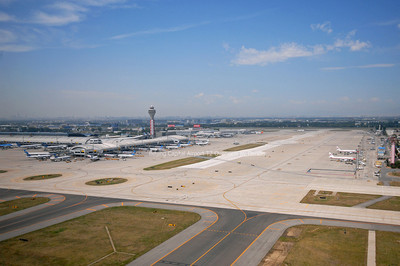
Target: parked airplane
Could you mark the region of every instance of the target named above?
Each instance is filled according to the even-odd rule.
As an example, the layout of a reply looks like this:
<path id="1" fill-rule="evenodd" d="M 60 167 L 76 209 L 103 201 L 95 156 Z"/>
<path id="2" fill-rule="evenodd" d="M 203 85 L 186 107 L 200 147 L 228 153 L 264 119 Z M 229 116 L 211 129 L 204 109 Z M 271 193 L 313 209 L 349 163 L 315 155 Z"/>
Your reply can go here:
<path id="1" fill-rule="evenodd" d="M 336 160 L 349 161 L 354 161 L 357 159 L 354 157 L 350 157 L 340 156 L 336 156 L 329 152 L 329 158 L 332 159 Z"/>
<path id="2" fill-rule="evenodd" d="M 134 151 L 130 154 L 118 154 L 118 157 L 123 159 L 130 158 L 134 157 L 136 153 L 136 151 Z"/>
<path id="3" fill-rule="evenodd" d="M 180 145 L 181 147 L 185 147 L 192 146 L 192 143 L 190 141 L 187 143 L 181 143 Z"/>
<path id="4" fill-rule="evenodd" d="M 90 160 L 94 162 L 95 161 L 101 160 L 100 159 L 97 155 L 93 155 L 89 154 L 86 156 L 91 159 Z"/>
<path id="5" fill-rule="evenodd" d="M 50 146 L 44 143 L 42 145 L 44 146 L 47 151 L 47 149 L 52 150 L 57 150 L 66 149 L 67 147 L 67 145 L 50 145 Z"/>
<path id="6" fill-rule="evenodd" d="M 42 159 L 42 160 L 47 159 L 51 157 L 51 154 L 49 152 L 45 152 L 29 153 L 25 148 L 24 151 L 27 157 L 29 158 Z"/>
<path id="7" fill-rule="evenodd" d="M 17 143 L 17 146 L 21 148 L 30 149 L 38 149 L 42 147 L 42 145 L 40 144 L 34 144 L 26 145 L 22 145 L 19 143 Z"/>
<path id="8" fill-rule="evenodd" d="M 152 147 L 150 148 L 150 152 L 159 152 L 163 151 L 163 146 L 159 146 L 161 147 Z"/>
<path id="9" fill-rule="evenodd" d="M 337 151 L 340 153 L 349 153 L 349 154 L 353 153 L 357 153 L 357 150 L 344 150 L 340 149 L 337 145 Z"/>
<path id="10" fill-rule="evenodd" d="M 167 149 L 176 149 L 180 148 L 180 144 L 176 145 L 168 145 L 164 147 Z"/>
<path id="11" fill-rule="evenodd" d="M 71 156 L 59 156 L 59 157 L 55 155 L 53 156 L 55 157 L 51 157 L 50 160 L 55 162 L 64 161 L 69 161 L 71 160 Z"/>
<path id="12" fill-rule="evenodd" d="M 104 157 L 109 158 L 114 158 L 118 157 L 118 154 L 103 154 Z"/>
<path id="13" fill-rule="evenodd" d="M 5 144 L 0 144 L 0 148 L 5 149 L 12 148 L 15 146 L 12 144 L 7 143 Z"/>
<path id="14" fill-rule="evenodd" d="M 203 139 L 201 140 L 196 140 L 195 143 L 197 145 L 202 145 L 200 146 L 207 145 L 209 144 L 209 140 L 207 139 Z"/>

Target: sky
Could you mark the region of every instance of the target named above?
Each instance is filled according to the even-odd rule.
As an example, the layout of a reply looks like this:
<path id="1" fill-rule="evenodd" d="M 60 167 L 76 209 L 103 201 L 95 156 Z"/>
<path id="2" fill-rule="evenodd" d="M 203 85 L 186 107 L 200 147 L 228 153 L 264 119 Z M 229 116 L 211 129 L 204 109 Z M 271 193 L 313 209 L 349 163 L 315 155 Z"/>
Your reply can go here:
<path id="1" fill-rule="evenodd" d="M 88 117 L 147 117 L 148 106 L 153 105 L 157 111 L 156 118 L 169 116 L 216 117 L 380 116 L 400 116 L 400 2 L 396 0 L 367 1 L 363 0 L 341 1 L 227 0 L 0 0 L 0 119 L 25 118 Z"/>

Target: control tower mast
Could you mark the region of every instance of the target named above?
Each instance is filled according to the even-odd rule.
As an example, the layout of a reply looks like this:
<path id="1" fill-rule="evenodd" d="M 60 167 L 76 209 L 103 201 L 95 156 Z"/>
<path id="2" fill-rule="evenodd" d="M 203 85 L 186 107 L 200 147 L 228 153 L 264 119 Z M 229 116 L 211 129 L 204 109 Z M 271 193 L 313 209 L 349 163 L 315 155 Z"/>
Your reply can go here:
<path id="1" fill-rule="evenodd" d="M 149 114 L 151 119 L 150 120 L 150 134 L 153 139 L 155 136 L 155 131 L 154 118 L 156 111 L 153 105 L 151 105 L 148 111 Z"/>

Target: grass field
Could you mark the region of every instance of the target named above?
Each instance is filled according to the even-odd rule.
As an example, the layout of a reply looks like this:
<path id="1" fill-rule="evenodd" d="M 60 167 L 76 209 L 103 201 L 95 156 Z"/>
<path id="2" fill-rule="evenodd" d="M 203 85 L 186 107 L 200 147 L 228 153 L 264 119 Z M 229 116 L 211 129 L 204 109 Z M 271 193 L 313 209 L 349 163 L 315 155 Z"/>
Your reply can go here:
<path id="1" fill-rule="evenodd" d="M 27 181 L 34 180 L 38 180 L 49 179 L 59 177 L 63 175 L 61 174 L 47 174 L 45 175 L 40 175 L 32 176 L 24 178 L 24 180 L 29 180 Z"/>
<path id="2" fill-rule="evenodd" d="M 400 172 L 389 172 L 388 175 L 391 176 L 400 177 Z"/>
<path id="3" fill-rule="evenodd" d="M 0 204 L 0 216 L 15 212 L 48 202 L 50 200 L 49 198 L 41 197 L 30 197 L 28 198 L 22 198 L 14 200 L 2 202 Z"/>
<path id="4" fill-rule="evenodd" d="M 392 197 L 392 198 L 379 202 L 367 207 L 367 208 L 374 209 L 389 210 L 396 211 L 400 211 L 400 197 Z M 400 246 L 399 247 L 400 249 Z"/>
<path id="5" fill-rule="evenodd" d="M 377 253 L 376 258 L 376 265 L 398 265 L 400 261 L 400 233 L 392 232 L 376 231 L 376 249 Z"/>
<path id="6" fill-rule="evenodd" d="M 204 155 L 200 157 L 189 157 L 168 162 L 148 167 L 144 168 L 144 170 L 164 170 L 174 168 L 181 166 L 192 164 L 208 160 L 217 156 L 219 156 L 215 154 L 210 154 L 212 155 Z"/>
<path id="7" fill-rule="evenodd" d="M 109 254 L 107 258 L 101 261 L 98 265 L 123 265 L 133 260 L 186 228 L 200 219 L 199 215 L 195 213 L 136 207 L 125 206 L 105 209 L 30 233 L 11 239 L 0 242 L 0 265 L 87 265 Z M 117 252 L 114 252 L 108 236 L 106 226 L 111 236 Z M 28 241 L 19 240 L 24 239 Z"/>
<path id="8" fill-rule="evenodd" d="M 229 148 L 224 150 L 225 151 L 239 151 L 253 148 L 261 146 L 267 144 L 266 142 L 261 143 L 260 141 L 260 143 L 256 143 L 246 144 L 242 145 Z"/>
<path id="9" fill-rule="evenodd" d="M 8 171 L 4 170 L 0 170 L 0 173 L 6 173 Z"/>
<path id="10" fill-rule="evenodd" d="M 106 178 L 89 181 L 84 184 L 88 185 L 99 186 L 106 185 L 110 185 L 123 183 L 127 181 L 127 179 L 123 178 L 118 178 L 114 177 L 116 178 Z"/>
<path id="11" fill-rule="evenodd" d="M 350 207 L 367 201 L 381 197 L 380 195 L 361 194 L 351 193 L 337 192 L 335 196 L 334 193 L 330 191 L 321 191 L 316 195 L 314 196 L 315 190 L 310 190 L 306 196 L 301 200 L 301 203 L 317 204 L 326 205 L 343 206 Z"/>
<path id="12" fill-rule="evenodd" d="M 306 225 L 302 225 L 289 228 L 278 241 L 260 264 L 261 265 L 366 265 L 368 231 L 363 229 L 347 228 L 326 226 Z"/>

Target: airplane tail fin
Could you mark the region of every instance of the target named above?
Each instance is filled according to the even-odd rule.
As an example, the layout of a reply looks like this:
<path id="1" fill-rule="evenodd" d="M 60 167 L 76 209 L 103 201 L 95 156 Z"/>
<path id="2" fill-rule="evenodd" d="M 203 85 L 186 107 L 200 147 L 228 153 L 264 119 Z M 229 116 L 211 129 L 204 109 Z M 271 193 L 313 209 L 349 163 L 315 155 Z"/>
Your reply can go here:
<path id="1" fill-rule="evenodd" d="M 17 146 L 20 147 L 22 145 L 18 142 L 16 142 Z"/>
<path id="2" fill-rule="evenodd" d="M 135 155 L 136 153 L 135 149 L 132 153 L 132 155 Z"/>
<path id="3" fill-rule="evenodd" d="M 27 151 L 25 148 L 24 151 L 27 156 L 31 156 Z"/>
<path id="4" fill-rule="evenodd" d="M 341 150 L 340 149 L 339 146 L 336 147 L 337 151 Z"/>

